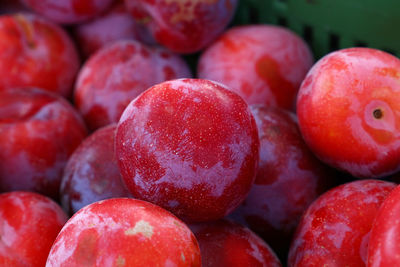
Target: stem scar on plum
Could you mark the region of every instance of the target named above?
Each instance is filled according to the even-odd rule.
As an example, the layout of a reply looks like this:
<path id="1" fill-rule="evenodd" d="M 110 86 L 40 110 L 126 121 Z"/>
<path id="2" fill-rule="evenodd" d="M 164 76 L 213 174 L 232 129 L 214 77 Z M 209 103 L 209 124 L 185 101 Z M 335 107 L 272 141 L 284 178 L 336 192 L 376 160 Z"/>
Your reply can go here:
<path id="1" fill-rule="evenodd" d="M 14 16 L 14 18 L 16 22 L 20 27 L 22 30 L 23 34 L 25 38 L 24 38 L 28 47 L 32 49 L 36 48 L 36 44 L 34 40 L 33 34 L 34 34 L 32 25 L 22 14 L 18 14 Z"/>
<path id="2" fill-rule="evenodd" d="M 376 108 L 375 110 L 374 108 L 373 115 L 375 119 L 381 119 L 383 116 L 383 112 L 381 108 Z"/>

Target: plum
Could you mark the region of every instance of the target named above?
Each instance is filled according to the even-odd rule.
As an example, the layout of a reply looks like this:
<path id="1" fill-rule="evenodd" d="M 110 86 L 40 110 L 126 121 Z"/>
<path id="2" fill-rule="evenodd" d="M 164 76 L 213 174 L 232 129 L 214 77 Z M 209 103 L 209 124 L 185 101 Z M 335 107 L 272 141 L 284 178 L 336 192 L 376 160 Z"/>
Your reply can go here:
<path id="1" fill-rule="evenodd" d="M 161 82 L 177 78 L 190 78 L 191 76 L 189 68 L 183 59 L 163 48 L 149 47 L 136 41 L 120 40 L 100 50 L 89 59 L 82 68 L 79 73 L 74 94 L 75 104 L 83 116 L 89 128 L 93 130 L 111 123 L 117 123 L 123 111 L 130 102 L 141 93 L 150 87 Z"/>
<path id="2" fill-rule="evenodd" d="M 259 158 L 259 142 L 257 128 L 249 107 L 242 98 L 221 84 L 201 79 L 177 79 L 157 84 L 147 90 L 129 104 L 122 115 L 117 127 L 116 144 L 116 154 L 122 177 L 131 193 L 136 197 L 156 204 L 172 212 L 180 218 L 190 222 L 215 220 L 223 217 L 235 209 L 246 197 L 254 181 Z"/>
<path id="3" fill-rule="evenodd" d="M 248 104 L 258 104 L 278 106 L 287 109 L 294 110 L 297 93 L 301 83 L 313 62 L 313 56 L 307 44 L 297 35 L 286 28 L 269 25 L 247 25 L 233 27 L 227 31 L 201 54 L 198 65 L 198 77 L 217 81 L 226 85 L 245 99 Z"/>
<path id="4" fill-rule="evenodd" d="M 58 1 L 50 0 L 21 0 L 24 4 L 35 12 L 48 19 L 56 23 L 65 24 L 73 24 L 80 23 L 87 20 L 95 17 L 109 8 L 113 0 L 56 0 Z"/>
<path id="5" fill-rule="evenodd" d="M 172 51 L 185 54 L 197 52 L 203 49 L 217 38 L 227 26 L 231 20 L 235 12 L 238 0 L 125 0 L 128 10 L 136 20 L 146 25 L 152 34 L 155 40 Z"/>
<path id="6" fill-rule="evenodd" d="M 58 200 L 60 184 L 63 171 L 69 157 L 87 135 L 86 127 L 81 117 L 71 104 L 61 97 L 46 91 L 35 88 L 13 89 L 0 91 L 0 192 L 19 190 L 34 191 Z"/>
<path id="7" fill-rule="evenodd" d="M 90 21 L 76 25 L 73 31 L 76 40 L 83 55 L 87 58 L 99 49 L 115 41 L 122 40 L 137 40 L 147 44 L 156 44 L 145 26 L 135 21 L 131 15 L 127 11 L 122 1 L 119 1 L 106 13 Z"/>
<path id="8" fill-rule="evenodd" d="M 290 249 L 288 260 L 288 266 L 360 266 L 366 266 L 367 252 L 370 232 L 375 218 L 381 205 L 389 194 L 397 185 L 386 181 L 370 179 L 352 181 L 336 187 L 323 194 L 312 203 L 304 214 L 299 224 Z"/>
<path id="9" fill-rule="evenodd" d="M 157 266 L 200 267 L 201 263 L 200 249 L 194 235 L 185 224 L 169 212 L 153 204 L 140 200 L 128 198 L 114 198 L 93 203 L 79 210 L 63 227 L 52 247 L 45 267 L 104 266 Z"/>
<path id="10" fill-rule="evenodd" d="M 388 53 L 376 49 L 356 47 L 344 49 L 330 53 L 318 61 L 309 72 L 303 82 L 299 91 L 297 102 L 297 112 L 301 132 L 307 144 L 316 155 L 326 163 L 359 178 L 378 178 L 392 174 L 400 170 L 400 85 L 399 81 L 400 73 L 400 59 Z"/>
<path id="11" fill-rule="evenodd" d="M 384 201 L 378 211 L 371 230 L 368 244 L 367 263 L 367 267 L 388 266 L 396 266 L 399 261 L 400 250 L 399 243 L 400 236 L 399 231 L 400 201 L 400 187 L 398 184 L 395 189 L 390 192 L 390 193 Z"/>
<path id="12" fill-rule="evenodd" d="M 248 228 L 225 219 L 212 222 L 201 223 L 189 225 L 195 236 L 200 246 L 202 261 L 202 266 L 207 267 L 253 267 L 260 266 L 278 267 L 282 266 L 278 258 L 268 244 Z"/>
<path id="13" fill-rule="evenodd" d="M 282 108 L 260 105 L 252 105 L 251 107 L 258 129 L 260 141 L 260 161 L 255 182 L 246 200 L 229 216 L 233 219 L 246 225 L 267 241 L 280 257 L 286 257 L 292 235 L 299 221 L 302 214 L 317 197 L 335 184 L 336 172 L 318 160 L 305 144 L 299 131 L 295 114 Z"/>
<path id="14" fill-rule="evenodd" d="M 57 93 L 65 97 L 70 97 L 72 92 L 74 81 L 80 65 L 78 54 L 72 40 L 62 28 L 36 15 L 24 13 L 22 14 L 6 15 L 0 16 L 0 73 L 2 77 L 0 80 L 0 90 L 17 87 L 39 87 L 46 90 Z"/>
<path id="15" fill-rule="evenodd" d="M 24 266 L 40 267 L 44 266 L 52 245 L 62 227 L 66 222 L 68 218 L 66 214 L 58 204 L 52 200 L 42 195 L 31 192 L 15 191 L 0 194 L 0 232 L 1 236 L 0 251 L 0 266 L 26 267 Z"/>
<path id="16" fill-rule="evenodd" d="M 63 207 L 68 213 L 72 214 L 87 205 L 97 201 L 114 197 L 131 197 L 131 195 L 125 187 L 123 183 L 114 153 L 114 137 L 116 128 L 116 124 L 112 124 L 99 129 L 85 139 L 74 152 L 69 159 L 63 173 L 60 192 L 61 202 Z"/>

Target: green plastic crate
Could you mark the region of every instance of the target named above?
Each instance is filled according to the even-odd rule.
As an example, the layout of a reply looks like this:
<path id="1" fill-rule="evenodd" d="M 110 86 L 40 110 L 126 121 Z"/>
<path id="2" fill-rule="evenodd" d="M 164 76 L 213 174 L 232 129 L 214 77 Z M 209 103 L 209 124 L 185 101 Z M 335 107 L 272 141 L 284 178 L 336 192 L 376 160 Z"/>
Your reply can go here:
<path id="1" fill-rule="evenodd" d="M 234 20 L 234 24 L 264 23 L 281 25 L 289 28 L 300 35 L 308 42 L 312 49 L 316 58 L 319 58 L 329 52 L 342 48 L 357 46 L 363 46 L 377 48 L 391 53 L 400 57 L 400 0 L 239 0 L 239 6 Z"/>

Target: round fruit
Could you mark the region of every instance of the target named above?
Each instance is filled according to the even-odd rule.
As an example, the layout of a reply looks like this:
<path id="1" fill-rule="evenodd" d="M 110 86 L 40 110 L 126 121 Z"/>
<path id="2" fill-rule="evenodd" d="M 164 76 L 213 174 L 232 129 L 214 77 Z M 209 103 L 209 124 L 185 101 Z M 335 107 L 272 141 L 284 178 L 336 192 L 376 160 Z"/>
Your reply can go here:
<path id="1" fill-rule="evenodd" d="M 227 26 L 231 20 L 235 12 L 238 0 L 125 0 L 126 7 L 136 20 L 146 25 L 154 37 L 160 44 L 177 53 L 192 53 L 197 52 L 209 45 Z"/>
<path id="2" fill-rule="evenodd" d="M 190 221 L 204 221 L 222 218 L 238 206 L 247 195 L 254 180 L 258 163 L 259 142 L 256 124 L 249 108 L 242 98 L 222 85 L 211 81 L 198 79 L 182 79 L 169 81 L 153 86 L 130 103 L 124 112 L 117 128 L 116 145 L 117 157 L 123 179 L 134 196 L 157 204 L 171 211 L 180 217 Z"/>
<path id="3" fill-rule="evenodd" d="M 307 147 L 302 138 L 297 123 L 297 119 L 293 113 L 281 108 L 255 105 L 257 106 L 250 106 L 258 127 L 260 142 L 260 161 L 255 182 L 245 200 L 230 216 L 237 221 L 246 225 L 260 236 L 282 257 L 286 257 L 292 236 L 301 216 L 310 204 L 333 184 L 334 173 L 331 168 L 320 162 Z"/>
<path id="4" fill-rule="evenodd" d="M 49 252 L 54 241 L 68 218 L 62 209 L 57 203 L 46 197 L 36 193 L 30 192 L 15 191 L 6 193 L 0 194 L 0 232 L 1 236 L 0 251 L 0 266 L 7 266 L 22 267 L 26 266 L 39 267 L 44 266 Z"/>
<path id="5" fill-rule="evenodd" d="M 294 109 L 296 97 L 299 87 L 307 72 L 311 68 L 313 61 L 313 56 L 308 46 L 298 35 L 283 27 L 268 25 L 248 25 L 234 27 L 227 31 L 215 42 L 204 51 L 200 58 L 198 66 L 198 77 L 223 83 L 240 95 L 249 104 L 258 104 L 278 106 L 287 109 Z"/>
<path id="6" fill-rule="evenodd" d="M 37 192 L 59 200 L 59 190 L 63 171 L 69 157 L 86 136 L 87 131 L 82 119 L 72 105 L 63 98 L 45 91 L 33 88 L 11 89 L 0 92 L 0 191 L 28 190 Z"/>
<path id="7" fill-rule="evenodd" d="M 201 267 L 201 259 L 199 247 L 194 235 L 186 225 L 166 210 L 150 203 L 134 199 L 124 198 L 114 198 L 93 203 L 81 209 L 65 224 L 54 243 L 51 249 L 46 266 L 50 267 L 55 266 L 59 267 L 91 266 L 95 267 L 110 266 L 128 266 L 132 267 L 151 266 Z"/>
<path id="8" fill-rule="evenodd" d="M 300 88 L 297 101 L 297 112 L 301 131 L 307 144 L 318 157 L 327 163 L 335 167 L 348 172 L 357 177 L 364 178 L 380 177 L 394 173 L 400 169 L 400 59 L 382 51 L 369 48 L 349 48 L 330 53 L 315 64 L 307 75 Z"/>
<path id="9" fill-rule="evenodd" d="M 239 224 L 234 223 L 227 220 L 219 220 L 214 222 L 201 223 L 190 226 L 198 241 L 200 247 L 203 267 L 260 267 L 264 266 L 273 267 L 278 267 L 282 266 L 279 260 L 272 249 L 268 245 L 268 244 L 249 229 Z"/>
<path id="10" fill-rule="evenodd" d="M 87 22 L 76 25 L 73 32 L 81 52 L 87 58 L 101 48 L 113 42 L 120 40 L 137 40 L 146 43 L 155 43 L 147 29 L 141 24 L 135 21 L 133 17 L 128 13 L 123 2 L 124 1 L 117 1 L 113 7 L 106 13 Z"/>
<path id="11" fill-rule="evenodd" d="M 307 266 L 365 266 L 367 257 L 368 242 L 371 229 L 375 218 L 381 205 L 389 194 L 397 185 L 393 183 L 379 180 L 359 180 L 341 185 L 330 190 L 322 195 L 312 203 L 304 214 L 298 226 L 297 231 L 292 241 L 288 259 L 288 266 L 294 266 L 298 267 Z"/>
<path id="12" fill-rule="evenodd" d="M 111 4 L 113 0 L 56 0 L 58 1 L 50 0 L 22 0 L 23 3 L 30 8 L 35 12 L 57 23 L 68 24 L 75 23 L 79 23 L 95 17 L 97 15 L 106 10 Z"/>
<path id="13" fill-rule="evenodd" d="M 108 126 L 101 128 L 96 131 L 82 142 L 70 157 L 64 170 L 61 185 L 60 194 L 62 206 L 68 213 L 72 214 L 88 204 L 105 199 L 119 197 L 130 197 L 131 195 L 124 186 L 114 153 L 114 139 L 116 128 L 116 123 Z"/>
<path id="14" fill-rule="evenodd" d="M 136 41 L 121 40 L 113 43 L 96 52 L 85 64 L 79 72 L 74 95 L 75 104 L 83 115 L 89 128 L 93 130 L 111 123 L 117 123 L 123 111 L 130 102 L 141 93 L 150 87 L 161 82 L 178 78 L 191 78 L 190 69 L 183 59 L 169 51 L 160 47 L 149 47 Z"/>
<path id="15" fill-rule="evenodd" d="M 368 248 L 368 254 L 367 267 L 376 267 L 380 266 L 384 267 L 395 266 L 399 263 L 400 253 L 400 227 L 399 223 L 400 213 L 400 186 L 397 186 L 388 196 L 384 201 L 377 214 L 372 227 L 369 239 Z"/>
<path id="16" fill-rule="evenodd" d="M 60 94 L 65 97 L 71 96 L 74 81 L 80 65 L 78 54 L 72 40 L 62 28 L 36 15 L 26 13 L 22 14 L 6 15 L 0 16 L 0 73 L 2 78 L 0 80 L 0 90 L 18 87 L 37 87 Z"/>

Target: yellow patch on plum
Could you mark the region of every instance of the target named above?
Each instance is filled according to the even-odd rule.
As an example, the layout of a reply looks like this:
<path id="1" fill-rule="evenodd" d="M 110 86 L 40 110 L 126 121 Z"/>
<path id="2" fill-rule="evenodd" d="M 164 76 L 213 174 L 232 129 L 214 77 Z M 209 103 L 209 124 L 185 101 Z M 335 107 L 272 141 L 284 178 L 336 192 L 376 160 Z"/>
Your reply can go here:
<path id="1" fill-rule="evenodd" d="M 219 0 L 166 0 L 166 3 L 171 5 L 175 3 L 178 7 L 179 11 L 177 12 L 171 17 L 170 21 L 173 25 L 174 24 L 185 21 L 191 21 L 196 18 L 195 17 L 195 8 L 196 8 L 198 4 L 206 4 L 210 5 L 214 4 Z"/>
<path id="2" fill-rule="evenodd" d="M 136 235 L 140 233 L 144 236 L 148 238 L 151 238 L 153 234 L 153 227 L 147 222 L 143 220 L 141 220 L 137 222 L 134 227 L 130 228 L 125 231 L 125 235 L 131 236 L 132 235 Z"/>

